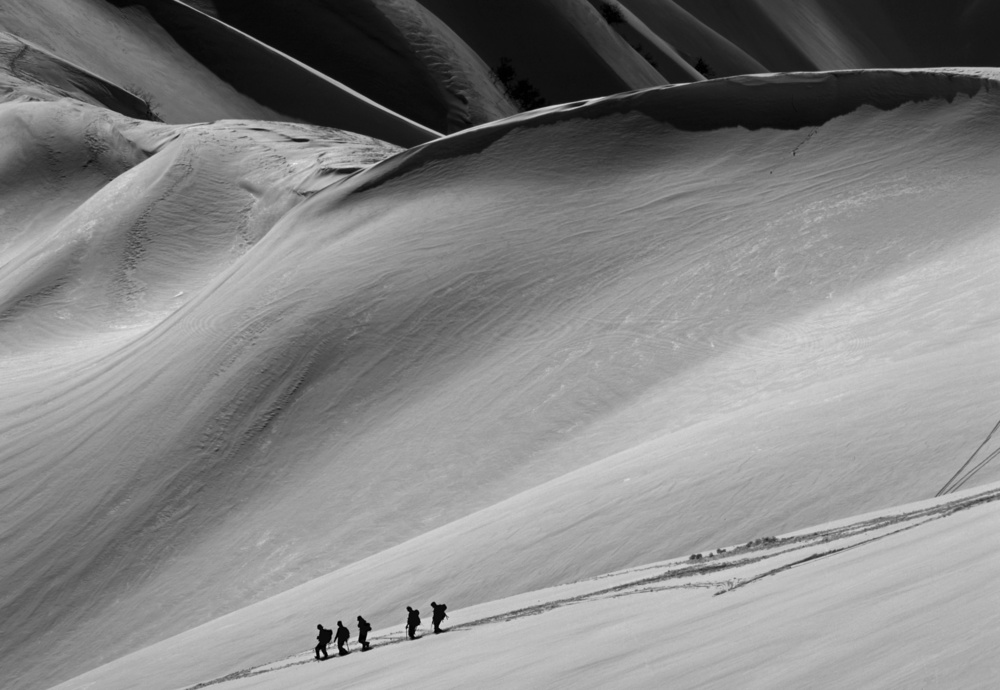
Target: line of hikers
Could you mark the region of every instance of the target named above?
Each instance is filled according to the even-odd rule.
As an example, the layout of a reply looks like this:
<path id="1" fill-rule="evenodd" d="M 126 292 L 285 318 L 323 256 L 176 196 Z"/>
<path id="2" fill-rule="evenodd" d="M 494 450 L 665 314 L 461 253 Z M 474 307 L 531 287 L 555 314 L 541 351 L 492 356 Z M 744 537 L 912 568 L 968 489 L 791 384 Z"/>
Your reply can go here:
<path id="1" fill-rule="evenodd" d="M 315 656 L 317 660 L 330 658 L 326 649 L 332 640 L 337 640 L 338 654 L 342 656 L 350 652 L 346 647 L 351 635 L 348 628 L 338 620 L 336 634 L 333 630 L 324 628 L 321 623 L 317 625 L 319 632 L 317 636 L 318 643 L 315 649 Z M 419 611 L 407 605 L 407 612 L 406 629 L 409 639 L 416 639 L 416 631 L 421 622 Z M 431 601 L 433 630 L 435 634 L 442 632 L 440 625 L 447 617 L 445 604 L 439 604 Z M 360 614 L 357 618 L 358 628 L 358 642 L 361 646 L 361 651 L 367 651 L 370 647 L 367 637 L 372 627 Z"/>

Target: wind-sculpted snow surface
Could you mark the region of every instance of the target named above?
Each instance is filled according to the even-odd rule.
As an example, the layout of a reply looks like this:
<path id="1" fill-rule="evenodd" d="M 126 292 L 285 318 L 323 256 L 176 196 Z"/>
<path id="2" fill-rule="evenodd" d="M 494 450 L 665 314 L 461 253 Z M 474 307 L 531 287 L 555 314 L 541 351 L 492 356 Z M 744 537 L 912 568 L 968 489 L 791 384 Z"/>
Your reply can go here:
<path id="1" fill-rule="evenodd" d="M 387 154 L 376 142 L 301 126 L 235 122 L 177 128 L 131 121 L 68 102 L 3 105 L 3 187 L 0 440 L 2 673 L 18 687 L 42 687 L 205 622 L 185 653 L 144 659 L 144 687 L 177 687 L 271 660 L 281 648 L 295 651 L 314 623 L 360 613 L 382 625 L 410 603 L 439 596 L 457 607 L 933 495 L 996 421 L 998 308 L 997 100 L 995 74 L 954 71 L 773 76 L 693 84 L 546 110 L 425 144 L 343 179 L 342 174 Z M 222 615 L 297 585 L 257 610 L 253 640 Z M 976 481 L 998 479 L 988 467 Z"/>

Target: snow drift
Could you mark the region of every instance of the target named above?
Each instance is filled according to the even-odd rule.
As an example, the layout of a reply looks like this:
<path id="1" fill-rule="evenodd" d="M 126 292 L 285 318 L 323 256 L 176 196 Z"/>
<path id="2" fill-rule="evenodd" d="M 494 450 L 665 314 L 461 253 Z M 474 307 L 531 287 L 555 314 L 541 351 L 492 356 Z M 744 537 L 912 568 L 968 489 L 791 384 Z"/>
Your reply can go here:
<path id="1" fill-rule="evenodd" d="M 2 225 L 0 496 L 3 673 L 18 687 L 42 687 L 300 584 L 256 624 L 254 642 L 193 662 L 193 648 L 162 658 L 147 687 L 173 687 L 264 660 L 311 625 L 317 606 L 389 619 L 408 601 L 439 595 L 457 607 L 933 495 L 995 420 L 998 234 L 995 195 L 997 97 L 994 71 L 947 71 L 782 75 L 703 82 L 549 109 L 473 129 L 386 158 L 393 150 L 372 140 L 306 126 L 235 122 L 183 127 L 142 123 L 72 101 L 3 103 Z"/>

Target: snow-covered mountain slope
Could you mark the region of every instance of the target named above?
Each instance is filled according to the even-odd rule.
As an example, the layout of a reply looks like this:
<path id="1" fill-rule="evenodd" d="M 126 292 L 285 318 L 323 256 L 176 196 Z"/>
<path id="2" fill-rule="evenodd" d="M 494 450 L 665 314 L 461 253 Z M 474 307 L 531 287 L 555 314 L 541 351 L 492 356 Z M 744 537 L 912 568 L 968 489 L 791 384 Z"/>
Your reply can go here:
<path id="1" fill-rule="evenodd" d="M 154 109 L 164 120 L 176 122 L 188 122 L 233 117 L 281 119 L 277 112 L 240 94 L 189 55 L 147 14 L 137 7 L 117 9 L 103 0 L 9 0 L 0 5 L 0 29 L 33 44 L 118 86 L 143 93 L 153 100 Z"/>
<path id="2" fill-rule="evenodd" d="M 909 0 L 480 0 L 474 3 L 458 0 L 186 0 L 191 5 L 278 48 L 399 113 L 438 131 L 450 132 L 491 119 L 509 107 L 490 72 L 504 63 L 550 104 L 597 97 L 668 82 L 681 83 L 700 80 L 703 76 L 728 76 L 779 71 L 998 65 L 1000 57 L 991 29 L 1000 17 L 1000 5 L 976 0 L 932 0 L 916 6 Z M 115 4 L 147 8 L 165 31 L 199 55 L 198 45 L 185 42 L 188 20 L 176 21 L 178 0 L 115 0 Z M 215 51 L 201 61 L 216 67 L 227 61 Z"/>
<path id="3" fill-rule="evenodd" d="M 3 672 L 18 687 L 42 687 L 317 577 L 232 658 L 209 658 L 210 672 L 261 661 L 323 602 L 332 610 L 364 609 L 384 621 L 405 601 L 438 594 L 461 606 L 933 495 L 995 421 L 998 378 L 996 147 L 996 73 L 955 71 L 785 75 L 710 81 L 554 108 L 471 130 L 407 151 L 344 179 L 344 171 L 387 155 L 377 143 L 299 126 L 228 122 L 186 128 L 140 123 L 69 102 L 4 104 L 3 223 L 0 495 Z M 997 479 L 991 466 L 976 481 Z"/>
<path id="4" fill-rule="evenodd" d="M 157 116 L 153 111 L 149 102 L 143 98 L 55 55 L 38 46 L 11 34 L 0 32 L 0 78 L 7 100 L 27 99 L 48 100 L 59 98 L 70 98 L 94 105 L 105 107 L 117 113 L 141 119 L 156 120 Z"/>
<path id="5" fill-rule="evenodd" d="M 212 0 L 201 3 L 190 3 L 226 23 L 248 33 L 392 109 L 435 130 L 447 132 L 498 119 L 518 111 L 505 95 L 500 85 L 494 81 L 489 67 L 450 27 L 415 0 L 340 0 L 332 3 L 297 0 L 259 0 L 232 2 Z"/>
<path id="6" fill-rule="evenodd" d="M 713 76 L 730 76 L 740 74 L 762 73 L 770 70 L 720 33 L 710 24 L 701 21 L 672 0 L 629 0 L 622 7 L 633 12 L 662 39 L 686 56 L 690 64 L 695 65 L 700 60 L 705 61 L 705 66 L 710 66 Z"/>
<path id="7" fill-rule="evenodd" d="M 190 689 L 261 690 L 326 688 L 333 684 L 355 687 L 639 688 L 912 687 L 991 688 L 1000 669 L 994 652 L 1000 608 L 991 588 L 998 562 L 993 536 L 1000 520 L 995 486 L 858 517 L 778 537 L 768 536 L 687 558 L 658 563 L 458 610 L 451 606 L 442 637 L 434 635 L 425 619 L 418 641 L 407 641 L 398 620 L 377 621 L 370 651 L 315 663 L 309 640 L 312 620 L 342 619 L 354 629 L 353 613 L 316 606 L 293 636 L 273 648 L 268 662 L 187 683 Z M 59 690 L 146 687 L 175 672 L 177 658 L 189 659 L 196 669 L 185 669 L 184 678 L 193 679 L 211 656 L 235 658 L 237 648 L 260 643 L 260 634 L 290 597 L 282 596 L 158 644 L 59 686 Z"/>
<path id="8" fill-rule="evenodd" d="M 509 59 L 519 78 L 528 80 L 550 104 L 665 84 L 666 80 L 627 41 L 617 34 L 587 0 L 480 0 L 474 4 L 460 0 L 310 0 L 203 0 L 194 4 L 220 19 L 280 49 L 400 113 L 436 130 L 450 132 L 514 113 L 515 104 L 504 96 L 504 88 L 491 74 L 504 57 Z"/>
<path id="9" fill-rule="evenodd" d="M 1000 50 L 990 31 L 1000 18 L 1000 7 L 996 3 L 977 0 L 932 1 L 915 4 L 908 0 L 617 0 L 626 5 L 679 5 L 700 21 L 757 60 L 771 71 L 890 67 L 934 67 L 956 65 L 996 65 L 1000 59 Z M 732 73 L 720 66 L 719 75 Z M 682 46 L 696 45 L 687 38 Z"/>
<path id="10" fill-rule="evenodd" d="M 160 117 L 172 123 L 234 118 L 291 119 L 356 131 L 406 147 L 531 107 L 541 98 L 552 104 L 603 96 L 673 82 L 688 82 L 716 76 L 783 71 L 1000 64 L 1000 56 L 990 30 L 1000 16 L 998 5 L 972 0 L 926 2 L 916 12 L 908 0 L 769 0 L 765 2 L 710 0 L 432 0 L 9 0 L 0 7 L 0 29 L 26 40 L 107 81 L 151 98 Z M 506 86 L 493 70 L 513 70 Z"/>
<path id="11" fill-rule="evenodd" d="M 0 30 L 57 56 L 80 71 L 85 71 L 147 100 L 158 117 L 166 122 L 185 123 L 231 118 L 302 121 L 359 132 L 406 147 L 437 138 L 437 132 L 400 116 L 329 77 L 178 1 L 157 2 L 88 0 L 10 0 L 0 5 Z"/>

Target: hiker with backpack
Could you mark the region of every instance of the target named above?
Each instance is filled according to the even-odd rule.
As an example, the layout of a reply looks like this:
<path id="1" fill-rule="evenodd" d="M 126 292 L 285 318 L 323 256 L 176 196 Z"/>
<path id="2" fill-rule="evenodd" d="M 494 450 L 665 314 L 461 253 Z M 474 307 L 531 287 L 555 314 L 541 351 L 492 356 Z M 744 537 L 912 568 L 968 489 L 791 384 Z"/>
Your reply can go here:
<path id="1" fill-rule="evenodd" d="M 350 636 L 349 630 L 343 625 L 341 621 L 337 621 L 338 626 L 336 634 L 336 638 L 338 649 L 338 653 L 342 656 L 349 652 L 345 649 L 345 645 L 348 641 Z"/>
<path id="2" fill-rule="evenodd" d="M 419 611 L 407 606 L 408 615 L 407 618 L 406 627 L 409 639 L 415 639 L 416 631 L 421 622 L 420 618 Z"/>
<path id="3" fill-rule="evenodd" d="M 435 635 L 436 634 L 441 632 L 440 625 L 448 615 L 445 612 L 448 607 L 444 604 L 438 604 L 435 602 L 431 602 L 432 612 L 432 621 Z"/>
<path id="4" fill-rule="evenodd" d="M 333 630 L 324 628 L 320 623 L 317 626 L 319 632 L 317 636 L 318 643 L 315 649 L 315 656 L 316 660 L 321 660 L 320 653 L 322 652 L 324 660 L 329 658 L 326 647 L 330 642 L 333 636 Z"/>
<path id="5" fill-rule="evenodd" d="M 371 626 L 360 614 L 357 618 L 359 633 L 358 641 L 361 646 L 361 651 L 366 651 L 371 647 L 367 639 L 368 632 L 371 630 Z"/>

